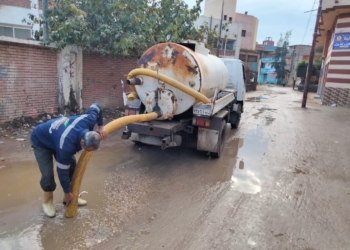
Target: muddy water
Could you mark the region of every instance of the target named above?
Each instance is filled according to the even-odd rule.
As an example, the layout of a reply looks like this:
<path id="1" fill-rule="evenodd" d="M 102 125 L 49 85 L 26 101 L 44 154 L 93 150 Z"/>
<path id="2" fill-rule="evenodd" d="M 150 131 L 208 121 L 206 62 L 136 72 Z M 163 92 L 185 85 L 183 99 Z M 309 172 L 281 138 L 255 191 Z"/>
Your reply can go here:
<path id="1" fill-rule="evenodd" d="M 182 186 L 181 192 L 202 192 L 201 188 L 205 186 L 206 188 L 217 187 L 218 183 L 229 184 L 233 188 L 241 192 L 256 193 L 261 190 L 261 184 L 264 178 L 264 170 L 259 161 L 268 147 L 267 139 L 262 136 L 262 129 L 251 131 L 244 138 L 236 137 L 236 132 L 227 127 L 228 136 L 225 148 L 226 154 L 219 160 L 215 160 L 205 153 L 200 153 L 191 148 L 175 148 L 163 151 L 156 147 L 142 146 L 136 146 L 131 143 L 120 140 L 120 131 L 107 140 L 101 150 L 95 153 L 86 172 L 82 190 L 89 192 L 82 197 L 88 199 L 88 205 L 79 209 L 78 217 L 70 220 L 64 217 L 65 208 L 61 202 L 63 194 L 58 183 L 55 193 L 55 206 L 58 213 L 54 219 L 45 218 L 41 209 L 41 193 L 38 183 L 40 177 L 37 167 L 30 154 L 30 149 L 26 148 L 31 161 L 19 161 L 8 162 L 6 168 L 1 170 L 0 182 L 2 192 L 5 196 L 1 202 L 0 219 L 0 249 L 83 249 L 95 246 L 113 236 L 122 233 L 125 223 L 154 201 L 158 195 L 171 197 L 178 190 L 169 186 L 168 181 L 177 186 Z M 194 180 L 193 185 L 183 187 L 182 178 Z M 147 235 L 149 231 L 143 230 L 140 235 Z M 149 220 L 153 221 L 150 215 Z"/>
<path id="2" fill-rule="evenodd" d="M 54 196 L 57 215 L 53 220 L 44 216 L 41 207 L 40 175 L 28 143 L 6 140 L 0 146 L 1 157 L 5 155 L 4 167 L 0 169 L 0 249 L 149 249 L 346 249 L 350 244 L 346 237 L 350 231 L 344 222 L 350 211 L 349 206 L 341 205 L 348 199 L 347 184 L 349 174 L 344 165 L 349 159 L 341 150 L 350 146 L 336 132 L 346 133 L 332 123 L 328 126 L 337 127 L 331 138 L 319 133 L 304 140 L 303 134 L 308 126 L 298 126 L 306 120 L 308 125 L 317 120 L 318 114 L 323 114 L 320 107 L 302 111 L 298 110 L 300 93 L 275 91 L 270 89 L 250 94 L 257 102 L 247 102 L 239 130 L 231 130 L 228 125 L 224 153 L 221 159 L 212 159 L 207 153 L 201 153 L 190 147 L 172 148 L 164 151 L 155 147 L 134 145 L 130 142 L 121 140 L 121 130 L 110 136 L 103 144 L 100 150 L 94 153 L 84 177 L 81 191 L 87 191 L 83 196 L 89 204 L 79 209 L 77 218 L 69 219 L 64 217 L 63 195 L 59 183 Z M 329 152 L 327 148 L 314 138 L 321 138 L 329 143 L 336 140 L 331 152 L 337 152 L 337 159 L 330 154 L 325 158 L 317 159 L 317 152 Z M 330 168 L 323 167 L 336 163 L 339 168 Z M 329 193 L 330 187 L 337 191 Z M 338 183 L 337 178 L 345 179 Z M 310 135 L 316 131 L 311 129 Z"/>
<path id="3" fill-rule="evenodd" d="M 263 157 L 266 152 L 268 148 L 268 143 L 269 139 L 263 136 L 262 130 L 263 129 L 259 128 L 255 130 L 248 132 L 244 138 L 234 139 L 237 141 L 239 149 L 236 159 L 237 158 L 234 171 L 230 179 L 235 190 L 242 192 L 254 194 L 261 191 L 263 181 L 265 180 L 266 170 L 261 162 Z"/>

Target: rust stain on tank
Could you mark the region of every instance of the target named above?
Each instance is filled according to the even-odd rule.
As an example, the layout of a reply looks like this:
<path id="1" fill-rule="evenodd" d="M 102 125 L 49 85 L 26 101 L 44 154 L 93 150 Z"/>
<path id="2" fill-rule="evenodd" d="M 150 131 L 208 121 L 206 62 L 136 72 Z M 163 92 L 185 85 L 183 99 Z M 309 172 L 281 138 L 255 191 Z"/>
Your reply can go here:
<path id="1" fill-rule="evenodd" d="M 179 53 L 178 51 L 174 49 L 172 52 L 171 57 L 173 60 L 173 62 L 171 63 L 175 64 L 176 63 L 176 59 Z"/>
<path id="2" fill-rule="evenodd" d="M 195 74 L 196 76 L 199 72 L 198 65 L 192 63 L 190 59 L 186 55 L 190 56 L 189 52 L 182 46 L 177 44 L 169 43 L 164 43 L 153 46 L 149 49 L 143 54 L 138 63 L 138 67 L 143 68 L 147 68 L 153 70 L 162 70 L 160 69 L 172 70 L 179 80 L 184 80 L 188 77 L 192 78 Z"/>
<path id="3" fill-rule="evenodd" d="M 190 73 L 192 73 L 196 75 L 198 74 L 198 71 L 196 70 L 197 66 L 193 67 L 186 65 L 187 69 Z"/>
<path id="4" fill-rule="evenodd" d="M 142 68 L 147 68 L 148 66 L 148 62 L 151 61 L 154 56 L 154 55 L 156 52 L 155 50 L 151 49 L 152 50 L 147 50 L 144 54 L 138 61 L 137 67 Z"/>

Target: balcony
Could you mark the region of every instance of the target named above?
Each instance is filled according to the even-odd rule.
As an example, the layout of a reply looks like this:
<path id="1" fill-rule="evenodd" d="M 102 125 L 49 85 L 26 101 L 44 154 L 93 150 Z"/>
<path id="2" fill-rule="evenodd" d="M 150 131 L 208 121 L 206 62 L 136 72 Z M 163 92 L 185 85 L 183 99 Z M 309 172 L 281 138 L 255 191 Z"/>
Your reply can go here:
<path id="1" fill-rule="evenodd" d="M 261 59 L 263 63 L 271 63 L 275 62 L 275 59 L 273 58 L 263 58 Z"/>
<path id="2" fill-rule="evenodd" d="M 276 70 L 273 68 L 261 68 L 261 73 L 264 74 L 275 73 Z"/>

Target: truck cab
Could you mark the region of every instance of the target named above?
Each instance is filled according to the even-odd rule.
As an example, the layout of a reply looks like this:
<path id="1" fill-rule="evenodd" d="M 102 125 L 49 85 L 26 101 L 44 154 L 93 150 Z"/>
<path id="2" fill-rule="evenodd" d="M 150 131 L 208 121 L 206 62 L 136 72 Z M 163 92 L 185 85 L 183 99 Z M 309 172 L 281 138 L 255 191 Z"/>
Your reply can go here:
<path id="1" fill-rule="evenodd" d="M 245 82 L 246 79 L 245 74 L 245 69 L 243 64 L 241 60 L 235 59 L 226 58 L 222 58 L 222 60 L 226 66 L 228 70 L 228 83 L 227 88 L 231 88 L 236 90 L 236 99 L 237 103 L 239 103 L 241 107 L 241 111 L 243 114 L 243 110 L 244 104 L 246 91 Z"/>

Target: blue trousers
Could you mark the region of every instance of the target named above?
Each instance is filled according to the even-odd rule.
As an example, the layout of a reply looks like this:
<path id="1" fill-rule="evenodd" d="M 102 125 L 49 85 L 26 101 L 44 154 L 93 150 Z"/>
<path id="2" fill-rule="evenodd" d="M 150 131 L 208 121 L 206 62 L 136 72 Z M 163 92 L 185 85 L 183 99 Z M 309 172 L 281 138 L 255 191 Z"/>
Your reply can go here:
<path id="1" fill-rule="evenodd" d="M 41 178 L 40 183 L 41 187 L 44 192 L 53 192 L 56 188 L 56 183 L 54 177 L 54 171 L 53 158 L 55 158 L 56 152 L 53 150 L 41 147 L 34 145 L 31 141 L 31 145 L 34 151 L 34 153 L 37 163 L 38 163 L 41 174 Z M 76 159 L 74 155 L 73 155 L 71 159 L 70 172 L 70 178 L 71 180 L 76 167 Z"/>

